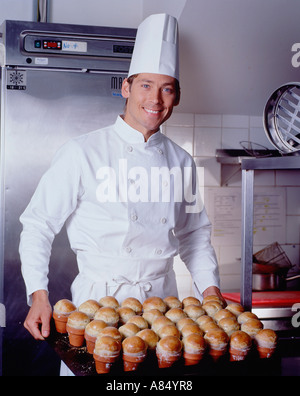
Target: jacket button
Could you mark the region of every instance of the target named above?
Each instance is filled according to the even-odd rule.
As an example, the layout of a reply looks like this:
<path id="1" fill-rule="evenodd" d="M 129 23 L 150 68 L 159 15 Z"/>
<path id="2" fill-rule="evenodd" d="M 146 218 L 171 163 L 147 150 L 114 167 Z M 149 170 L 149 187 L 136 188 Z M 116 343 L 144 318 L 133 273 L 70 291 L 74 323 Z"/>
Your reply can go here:
<path id="1" fill-rule="evenodd" d="M 168 221 L 167 220 L 164 216 L 161 220 L 161 223 L 164 224 Z"/>
<path id="2" fill-rule="evenodd" d="M 161 255 L 162 254 L 162 250 L 161 249 L 157 249 L 156 252 L 157 255 Z"/>
<path id="3" fill-rule="evenodd" d="M 132 214 L 131 217 L 131 219 L 134 223 L 138 218 L 138 216 L 136 214 Z"/>
<path id="4" fill-rule="evenodd" d="M 125 248 L 127 249 L 125 249 L 127 253 L 131 253 L 132 249 L 129 245 L 128 247 Z"/>
<path id="5" fill-rule="evenodd" d="M 128 152 L 132 152 L 133 151 L 133 147 L 131 146 L 127 146 L 127 150 Z"/>

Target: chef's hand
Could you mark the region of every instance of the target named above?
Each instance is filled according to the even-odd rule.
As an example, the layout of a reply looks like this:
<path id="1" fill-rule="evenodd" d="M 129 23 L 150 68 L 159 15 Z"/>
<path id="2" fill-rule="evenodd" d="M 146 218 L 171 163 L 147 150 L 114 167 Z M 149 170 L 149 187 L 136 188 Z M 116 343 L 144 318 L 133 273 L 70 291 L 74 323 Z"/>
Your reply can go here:
<path id="1" fill-rule="evenodd" d="M 225 307 L 227 306 L 227 302 L 226 301 L 222 295 L 220 289 L 218 287 L 214 286 L 211 286 L 209 287 L 203 291 L 203 297 L 206 297 L 210 295 L 215 295 L 219 297 L 219 298 L 222 302 L 223 307 Z"/>
<path id="2" fill-rule="evenodd" d="M 34 292 L 32 296 L 32 305 L 24 322 L 24 326 L 36 340 L 43 340 L 50 335 L 50 321 L 52 314 L 52 309 L 48 298 L 48 294 L 46 290 L 39 290 Z"/>

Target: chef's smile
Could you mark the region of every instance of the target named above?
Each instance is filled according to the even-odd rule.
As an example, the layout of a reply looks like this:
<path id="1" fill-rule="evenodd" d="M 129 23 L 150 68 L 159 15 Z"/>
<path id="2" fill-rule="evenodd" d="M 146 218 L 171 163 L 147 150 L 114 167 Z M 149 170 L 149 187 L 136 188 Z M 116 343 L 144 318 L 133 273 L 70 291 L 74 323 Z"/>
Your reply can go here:
<path id="1" fill-rule="evenodd" d="M 178 103 L 175 86 L 175 79 L 169 76 L 158 74 L 152 74 L 142 73 L 136 76 L 131 85 L 125 79 L 123 84 L 122 91 L 123 96 L 127 99 L 127 105 L 125 117 L 124 119 L 130 126 L 139 131 L 144 135 L 146 141 L 151 135 L 159 130 L 160 125 L 168 119 L 172 113 L 173 107 L 177 105 Z"/>

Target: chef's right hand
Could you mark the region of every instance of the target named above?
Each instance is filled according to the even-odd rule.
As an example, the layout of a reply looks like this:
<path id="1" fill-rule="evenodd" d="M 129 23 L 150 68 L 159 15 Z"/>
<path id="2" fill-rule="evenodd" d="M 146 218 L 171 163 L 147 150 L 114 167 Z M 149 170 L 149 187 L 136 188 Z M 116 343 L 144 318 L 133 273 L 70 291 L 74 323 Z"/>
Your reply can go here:
<path id="1" fill-rule="evenodd" d="M 39 290 L 34 292 L 32 296 L 32 305 L 24 322 L 24 326 L 36 340 L 43 340 L 50 335 L 50 321 L 52 314 L 52 309 L 48 298 L 48 294 L 46 290 Z"/>

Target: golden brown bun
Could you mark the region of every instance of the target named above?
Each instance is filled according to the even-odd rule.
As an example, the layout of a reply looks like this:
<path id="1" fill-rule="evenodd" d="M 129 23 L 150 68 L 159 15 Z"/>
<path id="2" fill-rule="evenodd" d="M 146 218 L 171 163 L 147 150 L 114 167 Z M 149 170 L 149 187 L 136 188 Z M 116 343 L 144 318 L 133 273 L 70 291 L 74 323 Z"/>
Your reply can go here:
<path id="1" fill-rule="evenodd" d="M 91 319 L 93 319 L 96 312 L 101 306 L 100 305 L 96 300 L 91 299 L 89 300 L 88 300 L 79 305 L 78 310 L 79 311 L 86 313 L 89 317 Z"/>
<path id="2" fill-rule="evenodd" d="M 203 332 L 198 325 L 199 324 L 193 323 L 195 324 L 188 324 L 184 326 L 181 330 L 182 337 L 185 337 L 190 334 L 198 334 L 203 335 Z"/>
<path id="3" fill-rule="evenodd" d="M 167 306 L 167 309 L 178 308 L 182 308 L 182 303 L 177 297 L 173 296 L 169 296 L 163 299 L 163 300 Z"/>
<path id="4" fill-rule="evenodd" d="M 116 309 L 116 310 L 119 315 L 119 321 L 121 324 L 125 324 L 130 318 L 136 315 L 136 312 L 132 309 L 129 307 L 123 306 L 125 307 L 120 307 Z"/>
<path id="5" fill-rule="evenodd" d="M 150 310 L 143 313 L 142 316 L 146 319 L 150 326 L 153 324 L 154 320 L 161 316 L 163 316 L 163 313 L 160 311 L 156 309 L 150 309 Z"/>
<path id="6" fill-rule="evenodd" d="M 143 303 L 143 310 L 144 312 L 149 310 L 152 309 L 157 309 L 163 313 L 165 313 L 167 309 L 167 305 L 166 304 L 161 297 L 154 296 L 146 299 Z"/>
<path id="7" fill-rule="evenodd" d="M 127 323 L 119 327 L 119 329 L 118 329 L 120 333 L 124 338 L 132 336 L 137 334 L 140 330 L 140 329 L 137 325 L 133 323 L 128 323 L 127 321 Z"/>
<path id="8" fill-rule="evenodd" d="M 76 312 L 73 312 L 68 316 L 67 325 L 75 329 L 84 329 L 89 322 L 90 322 L 90 318 L 84 313 L 79 311 L 74 311 Z"/>
<path id="9" fill-rule="evenodd" d="M 248 334 L 243 331 L 239 330 L 233 332 L 230 337 L 230 347 L 237 350 L 246 351 L 250 349 L 252 344 L 252 339 Z"/>
<path id="10" fill-rule="evenodd" d="M 188 317 L 184 318 L 183 318 L 178 321 L 176 325 L 179 330 L 180 332 L 181 330 L 185 325 L 190 324 L 196 323 L 194 321 L 194 320 Z"/>
<path id="11" fill-rule="evenodd" d="M 157 344 L 159 340 L 159 337 L 153 330 L 149 329 L 142 329 L 144 330 L 140 330 L 136 335 L 143 339 L 147 344 L 148 345 L 148 349 L 152 349 L 151 350 L 155 349 Z"/>
<path id="12" fill-rule="evenodd" d="M 95 314 L 94 319 L 101 320 L 103 320 L 109 326 L 117 326 L 119 321 L 119 315 L 115 309 L 111 307 L 101 307 Z"/>
<path id="13" fill-rule="evenodd" d="M 115 339 L 120 341 L 122 340 L 122 336 L 118 329 L 116 327 L 110 326 L 106 326 L 101 332 L 99 335 L 100 336 L 110 336 Z"/>
<path id="14" fill-rule="evenodd" d="M 251 336 L 253 339 L 256 334 L 257 334 L 259 330 L 263 329 L 263 325 L 261 321 L 257 319 L 250 319 L 241 324 L 241 330 L 245 332 Z"/>
<path id="15" fill-rule="evenodd" d="M 135 313 L 136 314 L 141 314 L 143 309 L 143 307 L 140 301 L 136 298 L 132 297 L 129 297 L 125 299 L 121 304 L 122 307 L 128 307 L 132 309 Z"/>
<path id="16" fill-rule="evenodd" d="M 98 336 L 100 333 L 107 325 L 104 321 L 100 320 L 93 320 L 87 324 L 85 328 L 85 333 L 92 337 Z"/>
<path id="17" fill-rule="evenodd" d="M 204 338 L 201 334 L 194 333 L 188 335 L 182 339 L 183 347 L 185 352 L 188 353 L 193 354 L 204 353 L 204 352 L 206 348 L 206 342 Z"/>
<path id="18" fill-rule="evenodd" d="M 59 316 L 59 314 L 66 315 L 64 314 L 69 314 L 74 311 L 76 310 L 76 306 L 69 300 L 67 299 L 63 299 L 58 301 L 57 302 L 53 308 L 55 313 L 56 312 Z"/>
<path id="19" fill-rule="evenodd" d="M 106 297 L 102 297 L 99 301 L 99 304 L 103 307 L 110 307 L 115 309 L 119 307 L 119 303 L 115 297 L 111 296 L 104 296 Z"/>
<path id="20" fill-rule="evenodd" d="M 193 318 L 191 319 L 195 320 L 199 317 L 205 314 L 207 314 L 206 313 L 203 307 L 198 305 L 194 305 L 193 304 L 189 305 L 184 308 L 184 312 L 186 313 L 188 317 Z"/>
<path id="21" fill-rule="evenodd" d="M 208 302 L 215 301 L 213 302 L 217 302 L 223 307 L 221 308 L 225 308 L 223 306 L 223 302 L 218 296 L 214 295 L 211 295 L 204 297 L 202 303 L 202 305 L 206 304 Z"/>
<path id="22" fill-rule="evenodd" d="M 244 309 L 242 305 L 238 303 L 229 303 L 226 307 L 227 310 L 231 312 L 236 316 L 238 316 L 245 311 L 244 310 Z"/>
<path id="23" fill-rule="evenodd" d="M 176 326 L 174 325 L 176 324 L 171 324 L 173 325 L 166 325 L 160 328 L 157 332 L 158 336 L 161 338 L 163 338 L 167 336 L 175 336 L 179 338 L 180 338 L 180 332 Z"/>
<path id="24" fill-rule="evenodd" d="M 182 300 L 182 302 L 184 308 L 189 305 L 197 305 L 201 306 L 201 304 L 200 300 L 195 297 L 191 296 L 187 297 Z"/>
<path id="25" fill-rule="evenodd" d="M 157 352 L 162 353 L 166 353 L 172 355 L 177 355 L 181 353 L 182 349 L 182 343 L 178 337 L 174 336 L 167 336 L 163 338 L 157 343 Z"/>
<path id="26" fill-rule="evenodd" d="M 213 321 L 209 322 L 208 320 L 207 322 L 205 322 L 199 325 L 200 329 L 205 333 L 209 332 L 207 331 L 216 330 L 220 330 L 221 328 Z"/>
<path id="27" fill-rule="evenodd" d="M 225 318 L 232 318 L 236 319 L 236 316 L 230 311 L 226 309 L 221 309 L 220 311 L 216 312 L 213 318 L 218 324 L 219 322 L 219 321 Z"/>
<path id="28" fill-rule="evenodd" d="M 145 318 L 141 317 L 143 316 L 135 315 L 130 318 L 127 323 L 133 323 L 137 325 L 140 329 L 140 330 L 145 329 L 149 327 L 148 323 Z"/>
<path id="29" fill-rule="evenodd" d="M 182 310 L 184 309 L 178 308 L 170 308 L 165 314 L 166 317 L 170 319 L 173 323 L 177 323 L 180 319 L 187 317 L 187 314 Z"/>
<path id="30" fill-rule="evenodd" d="M 141 338 L 135 335 L 136 336 L 126 337 L 122 343 L 123 353 L 126 354 L 138 356 L 138 355 L 145 354 L 147 350 L 147 343 Z"/>
<path id="31" fill-rule="evenodd" d="M 259 347 L 266 348 L 275 348 L 277 343 L 277 339 L 278 339 L 277 335 L 275 331 L 270 329 L 260 329 L 255 336 L 255 339 L 256 343 Z"/>
<path id="32" fill-rule="evenodd" d="M 218 324 L 228 335 L 229 336 L 235 331 L 240 330 L 240 326 L 237 321 L 236 318 L 224 318 L 220 320 Z"/>
<path id="33" fill-rule="evenodd" d="M 222 350 L 226 348 L 228 344 L 229 340 L 229 338 L 226 332 L 220 329 L 215 329 L 217 330 L 211 330 L 206 333 L 205 333 L 204 337 L 211 349 Z"/>
<path id="34" fill-rule="evenodd" d="M 219 302 L 215 301 L 211 300 L 213 301 L 209 301 L 204 304 L 203 305 L 203 309 L 205 310 L 206 314 L 212 317 L 214 317 L 215 314 L 222 309 L 222 306 Z"/>
<path id="35" fill-rule="evenodd" d="M 94 354 L 101 356 L 114 357 L 118 356 L 120 354 L 121 348 L 121 342 L 109 336 L 98 336 L 96 340 L 95 345 Z"/>
<path id="36" fill-rule="evenodd" d="M 156 334 L 158 330 L 165 325 L 170 325 L 174 323 L 168 318 L 164 316 L 163 316 L 156 318 L 153 322 L 152 326 L 152 330 L 156 332 Z"/>
<path id="37" fill-rule="evenodd" d="M 242 324 L 250 319 L 258 319 L 258 317 L 253 313 L 249 311 L 244 311 L 246 312 L 241 313 L 238 317 L 237 319 L 239 324 Z"/>
<path id="38" fill-rule="evenodd" d="M 197 318 L 195 322 L 201 327 L 201 325 L 202 325 L 209 322 L 214 322 L 213 318 L 207 315 L 203 315 L 198 318 Z"/>

